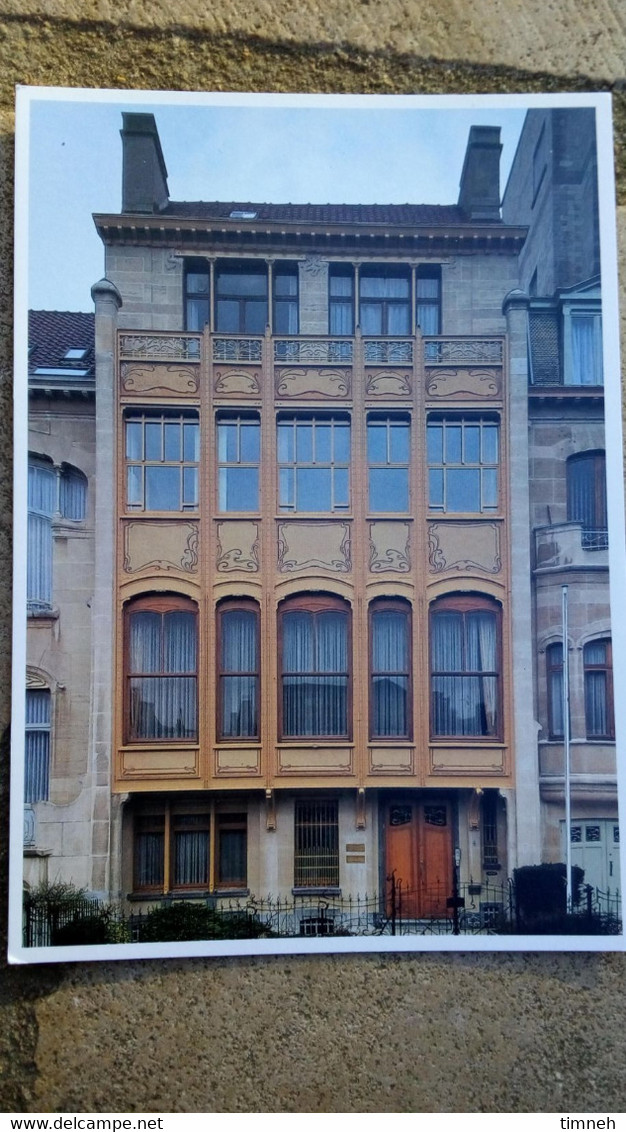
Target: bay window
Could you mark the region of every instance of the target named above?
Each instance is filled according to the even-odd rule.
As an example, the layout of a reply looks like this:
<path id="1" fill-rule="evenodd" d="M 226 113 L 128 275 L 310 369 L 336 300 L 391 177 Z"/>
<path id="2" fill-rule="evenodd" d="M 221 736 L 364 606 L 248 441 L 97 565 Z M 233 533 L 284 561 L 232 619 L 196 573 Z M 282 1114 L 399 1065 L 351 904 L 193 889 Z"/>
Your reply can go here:
<path id="1" fill-rule="evenodd" d="M 471 595 L 459 595 L 439 599 L 432 605 L 430 626 L 431 638 L 431 736 L 436 737 L 474 737 L 497 738 L 501 735 L 500 628 L 499 607 L 489 599 Z"/>
<path id="2" fill-rule="evenodd" d="M 429 510 L 445 513 L 496 513 L 498 508 L 499 431 L 497 417 L 477 417 L 452 414 L 448 415 L 430 414 L 427 427 L 427 445 L 429 476 Z"/>
<path id="3" fill-rule="evenodd" d="M 400 600 L 378 599 L 370 607 L 370 735 L 372 739 L 385 738 L 409 738 L 411 731 L 411 653 L 410 608 L 406 602 Z"/>
<path id="4" fill-rule="evenodd" d="M 127 507 L 129 511 L 196 511 L 198 504 L 199 423 L 196 412 L 164 411 L 129 411 L 125 417 L 125 451 L 126 459 Z"/>
<path id="5" fill-rule="evenodd" d="M 409 270 L 399 266 L 372 265 L 363 267 L 360 274 L 359 306 L 361 330 L 365 336 L 385 336 L 408 335 L 411 331 L 411 282 Z"/>
<path id="6" fill-rule="evenodd" d="M 585 714 L 587 739 L 612 739 L 614 734 L 612 658 L 611 640 L 602 639 L 589 642 L 585 645 L 583 654 L 584 666 Z"/>
<path id="7" fill-rule="evenodd" d="M 328 596 L 308 595 L 285 600 L 280 611 L 280 625 L 281 701 L 280 706 L 282 738 L 336 737 L 348 739 L 350 732 L 350 607 L 341 599 Z"/>
<path id="8" fill-rule="evenodd" d="M 196 607 L 188 599 L 171 595 L 134 599 L 127 608 L 125 620 L 126 638 L 126 738 L 128 742 L 149 741 L 194 741 L 197 737 L 197 628 Z"/>
<path id="9" fill-rule="evenodd" d="M 278 421 L 279 504 L 280 511 L 305 512 L 325 512 L 348 511 L 349 503 L 350 424 L 348 416 L 337 414 L 332 416 L 281 416 Z"/>
<path id="10" fill-rule="evenodd" d="M 220 413 L 217 418 L 218 486 L 218 504 L 220 512 L 241 511 L 257 511 L 259 506 L 260 423 L 258 414 Z"/>
<path id="11" fill-rule="evenodd" d="M 375 512 L 405 512 L 409 510 L 410 427 L 408 417 L 372 414 L 368 417 L 367 428 L 368 468 L 369 482 L 369 510 Z"/>
<path id="12" fill-rule="evenodd" d="M 260 671 L 259 636 L 259 614 L 257 605 L 253 601 L 224 602 L 218 609 L 218 668 L 219 702 L 218 729 L 220 737 L 228 740 L 259 736 L 259 691 Z"/>

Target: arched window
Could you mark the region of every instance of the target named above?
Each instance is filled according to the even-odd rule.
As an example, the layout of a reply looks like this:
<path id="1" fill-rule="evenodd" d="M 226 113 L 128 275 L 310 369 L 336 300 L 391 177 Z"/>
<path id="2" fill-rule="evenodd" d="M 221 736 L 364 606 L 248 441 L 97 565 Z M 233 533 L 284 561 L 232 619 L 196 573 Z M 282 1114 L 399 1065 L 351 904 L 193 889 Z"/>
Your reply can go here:
<path id="1" fill-rule="evenodd" d="M 196 607 L 190 600 L 174 595 L 154 596 L 134 600 L 126 609 L 126 741 L 194 741 L 197 737 L 197 626 Z"/>
<path id="2" fill-rule="evenodd" d="M 500 624 L 500 609 L 493 600 L 475 595 L 455 595 L 437 600 L 431 608 L 431 733 L 433 737 L 474 737 L 497 738 L 501 733 Z"/>
<path id="3" fill-rule="evenodd" d="M 411 607 L 403 600 L 379 599 L 372 603 L 370 612 L 370 738 L 409 738 L 411 731 Z"/>
<path id="4" fill-rule="evenodd" d="M 591 739 L 614 738 L 613 688 L 612 667 L 612 648 L 610 639 L 602 639 L 589 642 L 584 646 L 585 713 L 587 738 Z"/>
<path id="5" fill-rule="evenodd" d="M 53 517 L 75 521 L 83 521 L 85 517 L 87 497 L 87 480 L 83 473 L 70 465 L 54 466 L 50 459 L 32 457 L 28 465 L 28 523 L 27 546 L 27 604 L 30 612 L 46 612 L 52 608 L 53 523 Z"/>
<path id="6" fill-rule="evenodd" d="M 51 691 L 45 687 L 26 690 L 25 747 L 24 797 L 25 804 L 48 800 L 49 796 L 50 745 L 51 731 Z"/>
<path id="7" fill-rule="evenodd" d="M 282 738 L 332 737 L 347 738 L 351 731 L 350 609 L 346 602 L 328 595 L 309 595 L 286 600 L 280 608 L 280 647 L 281 683 L 280 704 Z"/>
<path id="8" fill-rule="evenodd" d="M 567 461 L 567 521 L 579 522 L 582 526 L 581 540 L 583 549 L 594 550 L 605 549 L 608 545 L 606 480 L 605 453 L 599 450 L 580 453 L 570 457 Z"/>
<path id="9" fill-rule="evenodd" d="M 563 647 L 561 642 L 556 642 L 549 645 L 546 649 L 546 665 L 548 696 L 548 709 L 549 737 L 553 739 L 562 738 L 564 733 L 563 710 Z"/>
<path id="10" fill-rule="evenodd" d="M 259 638 L 259 611 L 255 602 L 242 600 L 235 602 L 225 602 L 218 607 L 218 733 L 221 738 L 229 740 L 259 736 L 259 693 L 260 671 Z"/>

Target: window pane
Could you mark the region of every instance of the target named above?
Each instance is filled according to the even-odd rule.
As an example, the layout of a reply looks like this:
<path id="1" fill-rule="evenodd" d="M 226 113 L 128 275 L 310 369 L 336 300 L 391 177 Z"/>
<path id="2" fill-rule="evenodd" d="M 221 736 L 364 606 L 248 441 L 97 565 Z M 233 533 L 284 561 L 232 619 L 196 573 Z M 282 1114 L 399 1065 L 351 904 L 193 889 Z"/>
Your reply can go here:
<path id="1" fill-rule="evenodd" d="M 450 512 L 467 512 L 480 510 L 480 473 L 478 469 L 460 469 L 448 468 L 447 473 L 447 487 L 446 510 Z"/>
<path id="2" fill-rule="evenodd" d="M 279 506 L 291 508 L 295 507 L 294 488 L 294 470 L 281 468 L 279 472 Z"/>
<path id="3" fill-rule="evenodd" d="M 160 421 L 155 423 L 145 422 L 145 459 L 152 461 L 160 461 L 162 458 L 162 426 Z"/>
<path id="4" fill-rule="evenodd" d="M 432 508 L 443 508 L 444 502 L 444 481 L 442 469 L 429 469 L 429 506 Z"/>
<path id="5" fill-rule="evenodd" d="M 498 461 L 498 429 L 496 425 L 484 424 L 482 430 L 483 453 L 482 458 L 484 463 L 489 463 L 496 464 Z"/>
<path id="6" fill-rule="evenodd" d="M 331 451 L 331 424 L 317 423 L 315 427 L 315 459 L 316 463 L 330 463 L 332 458 Z"/>
<path id="7" fill-rule="evenodd" d="M 371 303 L 361 302 L 360 307 L 360 317 L 362 334 L 372 336 L 377 336 L 382 334 L 382 306 L 377 303 Z"/>
<path id="8" fill-rule="evenodd" d="M 147 510 L 178 510 L 180 506 L 180 471 L 179 467 L 159 466 L 146 466 L 145 471 L 146 505 Z"/>
<path id="9" fill-rule="evenodd" d="M 483 481 L 483 509 L 497 509 L 497 473 L 496 469 L 484 469 L 482 473 Z"/>
<path id="10" fill-rule="evenodd" d="M 257 676 L 223 676 L 222 681 L 222 737 L 227 738 L 254 737 L 258 735 L 257 693 Z"/>
<path id="11" fill-rule="evenodd" d="M 313 459 L 313 427 L 311 423 L 298 422 L 296 426 L 296 460 L 300 463 L 311 463 Z"/>
<path id="12" fill-rule="evenodd" d="M 333 431 L 334 433 L 334 461 L 337 463 L 344 463 L 348 464 L 350 460 L 350 427 L 348 423 L 339 423 L 335 422 Z"/>
<path id="13" fill-rule="evenodd" d="M 370 510 L 384 512 L 408 511 L 408 472 L 406 468 L 371 468 L 369 474 L 369 483 L 370 491 L 369 502 Z"/>
<path id="14" fill-rule="evenodd" d="M 187 299 L 186 306 L 186 329 L 191 332 L 200 332 L 209 321 L 209 303 L 207 299 Z"/>
<path id="15" fill-rule="evenodd" d="M 188 294 L 207 294 L 209 287 L 209 273 L 191 272 L 186 273 L 186 288 Z"/>
<path id="16" fill-rule="evenodd" d="M 194 739 L 197 733 L 196 712 L 196 677 L 171 677 L 147 677 L 130 679 L 130 739 Z"/>
<path id="17" fill-rule="evenodd" d="M 409 463 L 409 428 L 408 424 L 404 424 L 392 422 L 390 429 L 390 458 L 392 462 L 403 463 Z"/>
<path id="18" fill-rule="evenodd" d="M 431 464 L 439 464 L 443 463 L 443 427 L 439 424 L 430 424 L 427 429 L 427 442 L 428 462 Z"/>
<path id="19" fill-rule="evenodd" d="M 386 463 L 387 459 L 387 427 L 385 422 L 375 423 L 368 423 L 367 435 L 368 445 L 368 458 L 370 463 Z"/>
<path id="20" fill-rule="evenodd" d="M 224 333 L 239 333 L 240 329 L 239 302 L 235 301 L 222 300 L 218 300 L 216 313 L 217 319 L 217 331 Z"/>
<path id="21" fill-rule="evenodd" d="M 336 507 L 347 508 L 349 503 L 349 474 L 347 469 L 336 468 L 334 471 L 334 503 Z"/>
<path id="22" fill-rule="evenodd" d="M 297 801 L 295 811 L 295 841 L 294 882 L 296 886 L 307 887 L 337 886 L 339 882 L 338 806 L 336 801 L 310 802 Z"/>
<path id="23" fill-rule="evenodd" d="M 174 835 L 174 884 L 182 886 L 201 886 L 208 883 L 208 832 L 204 830 L 192 830 L 176 831 Z"/>
<path id="24" fill-rule="evenodd" d="M 476 464 L 480 462 L 480 428 L 476 425 L 465 425 L 464 431 L 465 443 L 464 461 L 467 463 L 474 463 Z"/>
<path id="25" fill-rule="evenodd" d="M 137 888 L 156 887 L 162 887 L 164 882 L 164 833 L 159 831 L 139 832 L 135 833 L 135 884 Z"/>
<path id="26" fill-rule="evenodd" d="M 406 677 L 396 675 L 392 677 L 386 676 L 374 676 L 372 681 L 373 707 L 373 722 L 372 731 L 373 737 L 406 737 L 408 733 L 408 725 L 407 704 L 408 682 Z"/>
<path id="27" fill-rule="evenodd" d="M 126 426 L 126 455 L 128 459 L 138 460 L 142 460 L 142 426 L 140 422 L 127 421 Z"/>
<path id="28" fill-rule="evenodd" d="M 289 272 L 281 272 L 276 268 L 274 275 L 274 289 L 276 295 L 285 296 L 293 296 L 297 295 L 298 289 L 298 279 L 297 272 L 293 271 Z"/>
<path id="29" fill-rule="evenodd" d="M 183 506 L 196 508 L 198 504 L 198 474 L 196 468 L 183 468 Z"/>
<path id="30" fill-rule="evenodd" d="M 344 336 L 352 335 L 353 331 L 353 309 L 351 304 L 345 303 L 341 303 L 331 300 L 330 313 L 330 320 L 329 331 L 331 335 Z"/>
<path id="31" fill-rule="evenodd" d="M 439 279 L 435 277 L 431 278 L 418 275 L 416 283 L 417 289 L 417 296 L 421 298 L 427 298 L 434 299 L 438 298 L 439 292 Z"/>
<path id="32" fill-rule="evenodd" d="M 245 297 L 254 296 L 265 297 L 267 293 L 267 277 L 265 272 L 230 272 L 222 270 L 217 273 L 217 290 L 220 295 L 238 296 Z"/>
<path id="33" fill-rule="evenodd" d="M 219 422 L 218 427 L 218 457 L 221 462 L 236 462 L 238 459 L 238 429 L 236 423 Z"/>
<path id="34" fill-rule="evenodd" d="M 290 421 L 289 423 L 279 423 L 278 428 L 278 458 L 280 463 L 288 463 L 293 462 L 294 456 L 294 430 L 293 425 Z"/>
<path id="35" fill-rule="evenodd" d="M 245 306 L 244 323 L 243 332 L 250 334 L 256 334 L 260 335 L 264 333 L 268 321 L 267 312 L 267 302 L 246 301 Z"/>
<path id="36" fill-rule="evenodd" d="M 353 276 L 348 274 L 342 275 L 333 274 L 331 268 L 330 279 L 330 296 L 351 297 L 353 288 Z"/>
<path id="37" fill-rule="evenodd" d="M 199 429 L 197 423 L 184 423 L 183 428 L 183 459 L 186 461 L 198 461 L 199 457 Z"/>
<path id="38" fill-rule="evenodd" d="M 462 430 L 460 425 L 448 425 L 445 430 L 445 440 L 446 444 L 445 459 L 446 463 L 461 463 L 462 457 Z"/>
<path id="39" fill-rule="evenodd" d="M 242 422 L 241 427 L 241 460 L 244 462 L 258 462 L 260 455 L 260 428 L 258 422 Z"/>
<path id="40" fill-rule="evenodd" d="M 438 335 L 440 331 L 439 322 L 439 307 L 435 304 L 431 304 L 417 303 L 417 324 L 420 328 L 423 335 L 427 336 L 432 335 Z"/>
<path id="41" fill-rule="evenodd" d="M 245 467 L 219 468 L 219 511 L 256 511 L 258 507 L 258 469 Z"/>
<path id="42" fill-rule="evenodd" d="M 331 478 L 331 469 L 319 468 L 296 468 L 297 507 L 299 511 L 328 511 L 332 509 Z"/>
<path id="43" fill-rule="evenodd" d="M 397 335 L 408 334 L 410 331 L 410 321 L 409 308 L 408 304 L 403 304 L 389 303 L 387 311 L 388 320 L 387 331 L 388 335 Z"/>
<path id="44" fill-rule="evenodd" d="M 167 461 L 177 462 L 181 460 L 181 431 L 180 422 L 165 422 L 164 427 L 164 459 Z"/>
<path id="45" fill-rule="evenodd" d="M 218 882 L 223 887 L 245 887 L 247 876 L 247 838 L 245 829 L 220 829 L 219 841 Z"/>

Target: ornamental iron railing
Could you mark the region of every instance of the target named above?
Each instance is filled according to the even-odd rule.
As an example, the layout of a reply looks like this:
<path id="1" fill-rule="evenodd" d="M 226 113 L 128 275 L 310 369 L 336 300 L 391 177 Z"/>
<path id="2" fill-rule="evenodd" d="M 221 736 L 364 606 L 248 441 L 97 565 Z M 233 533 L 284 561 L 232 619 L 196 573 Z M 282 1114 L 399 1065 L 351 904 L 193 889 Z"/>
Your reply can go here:
<path id="1" fill-rule="evenodd" d="M 217 337 L 213 339 L 212 350 L 213 362 L 235 361 L 244 362 L 261 362 L 262 356 L 263 339 L 259 338 L 231 337 Z"/>
<path id="2" fill-rule="evenodd" d="M 139 359 L 144 360 L 167 361 L 198 361 L 200 357 L 200 349 L 201 339 L 200 335 L 160 333 L 155 333 L 145 334 L 123 333 L 119 334 L 119 351 L 121 359 L 132 360 Z"/>
<path id="3" fill-rule="evenodd" d="M 502 339 L 486 338 L 460 338 L 428 338 L 424 340 L 424 360 L 427 365 L 501 365 L 503 361 L 503 343 Z"/>
<path id="4" fill-rule="evenodd" d="M 390 338 L 386 339 L 367 339 L 363 339 L 363 354 L 365 364 L 413 364 L 414 344 L 412 340 Z"/>
<path id="5" fill-rule="evenodd" d="M 274 340 L 274 361 L 280 363 L 288 362 L 297 364 L 314 362 L 322 364 L 353 363 L 353 342 L 347 339 L 321 338 L 317 339 L 307 338 L 295 338 L 287 339 L 282 338 Z"/>

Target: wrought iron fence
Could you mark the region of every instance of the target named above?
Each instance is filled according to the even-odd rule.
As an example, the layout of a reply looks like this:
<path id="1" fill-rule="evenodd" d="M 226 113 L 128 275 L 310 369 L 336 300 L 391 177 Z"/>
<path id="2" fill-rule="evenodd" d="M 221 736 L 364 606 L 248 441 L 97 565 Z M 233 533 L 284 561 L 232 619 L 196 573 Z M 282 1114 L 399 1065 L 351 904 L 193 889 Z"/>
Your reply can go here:
<path id="1" fill-rule="evenodd" d="M 215 896 L 193 901 L 169 898 L 153 907 L 203 908 L 209 914 L 211 927 L 205 934 L 181 936 L 176 938 L 280 938 L 369 936 L 547 934 L 619 934 L 621 930 L 621 900 L 619 892 L 603 891 L 590 885 L 583 886 L 578 904 L 567 914 L 562 908 L 540 923 L 531 923 L 520 913 L 514 882 L 441 884 L 428 889 L 411 889 L 393 874 L 387 878 L 384 892 L 352 896 L 337 892 L 295 893 L 287 897 Z M 80 900 L 65 908 L 35 903 L 26 898 L 24 909 L 24 946 L 45 947 L 65 943 L 142 942 L 154 908 L 125 917 L 122 911 L 96 901 Z M 93 928 L 96 923 L 106 923 L 106 938 Z"/>

